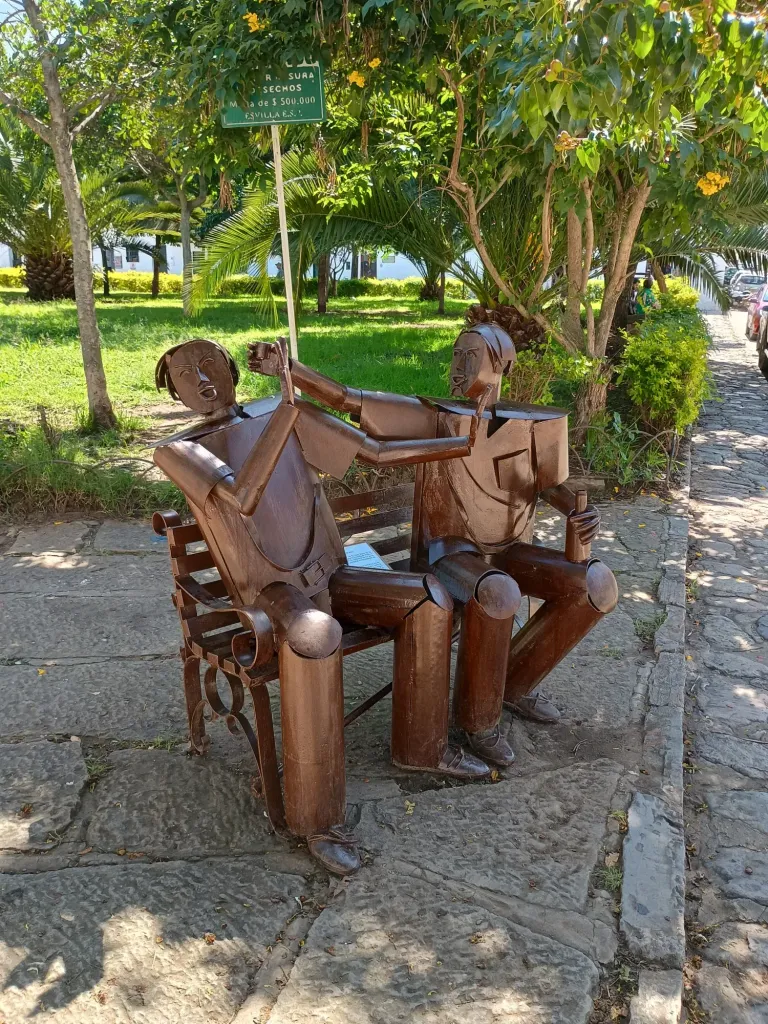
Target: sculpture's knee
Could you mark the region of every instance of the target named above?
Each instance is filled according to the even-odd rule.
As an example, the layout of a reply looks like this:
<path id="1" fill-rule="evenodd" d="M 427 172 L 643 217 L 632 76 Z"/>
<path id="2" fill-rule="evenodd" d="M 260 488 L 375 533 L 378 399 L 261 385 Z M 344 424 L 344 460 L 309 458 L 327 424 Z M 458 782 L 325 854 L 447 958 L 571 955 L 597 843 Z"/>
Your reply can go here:
<path id="1" fill-rule="evenodd" d="M 614 575 L 607 565 L 598 559 L 594 559 L 588 564 L 586 576 L 587 594 L 590 604 L 599 612 L 606 614 L 612 611 L 618 603 L 618 586 Z"/>
<path id="2" fill-rule="evenodd" d="M 491 572 L 483 577 L 478 583 L 475 589 L 474 598 L 489 617 L 501 620 L 511 618 L 517 612 L 522 600 L 520 589 L 515 581 L 507 573 L 497 572 Z"/>
<path id="3" fill-rule="evenodd" d="M 294 616 L 285 632 L 283 640 L 295 653 L 307 658 L 320 659 L 327 658 L 335 652 L 341 643 L 342 637 L 342 628 L 335 618 L 316 608 L 308 608 L 300 611 Z"/>
<path id="4" fill-rule="evenodd" d="M 453 612 L 453 600 L 445 586 L 433 574 L 429 573 L 424 576 L 423 581 L 425 596 L 428 600 L 430 604 L 441 610 L 445 611 L 447 615 L 451 616 Z"/>

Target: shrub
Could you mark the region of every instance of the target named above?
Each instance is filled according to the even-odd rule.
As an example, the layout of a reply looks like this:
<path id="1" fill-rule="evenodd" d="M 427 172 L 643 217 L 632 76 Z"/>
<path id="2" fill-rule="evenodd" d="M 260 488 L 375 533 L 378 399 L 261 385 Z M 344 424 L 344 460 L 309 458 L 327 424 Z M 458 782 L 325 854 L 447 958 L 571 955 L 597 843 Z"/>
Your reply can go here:
<path id="1" fill-rule="evenodd" d="M 23 279 L 23 267 L 15 267 L 11 268 L 4 268 L 0 269 L 0 288 L 4 289 L 11 288 L 20 288 L 25 287 Z"/>
<path id="2" fill-rule="evenodd" d="M 517 353 L 517 358 L 504 384 L 504 397 L 515 402 L 529 404 L 554 404 L 553 384 L 576 386 L 588 373 L 592 362 L 587 356 L 569 354 L 559 343 L 550 340 Z"/>
<path id="3" fill-rule="evenodd" d="M 607 413 L 593 422 L 588 429 L 582 455 L 582 464 L 588 473 L 602 474 L 614 479 L 623 486 L 649 482 L 660 478 L 668 467 L 669 457 L 663 437 L 650 435 L 642 431 L 635 422 L 626 422 L 618 411 L 611 415 Z"/>
<path id="4" fill-rule="evenodd" d="M 679 310 L 664 312 L 649 316 L 639 327 L 636 334 L 627 338 L 619 369 L 618 382 L 625 384 L 629 396 L 646 424 L 658 431 L 674 430 L 678 434 L 697 419 L 702 403 L 711 393 L 706 359 L 709 340 L 703 321 L 696 311 Z"/>
<path id="5" fill-rule="evenodd" d="M 112 289 L 116 291 L 126 291 L 134 293 L 151 293 L 152 273 L 147 271 L 128 271 L 122 272 L 118 271 L 110 274 L 110 284 Z M 159 276 L 159 286 L 161 294 L 181 294 L 182 275 L 162 273 Z M 99 287 L 101 280 L 101 271 L 96 267 L 96 286 Z"/>
<path id="6" fill-rule="evenodd" d="M 658 285 L 654 289 L 657 293 L 662 310 L 697 310 L 699 298 L 699 292 L 690 285 L 687 278 L 673 277 L 667 279 L 667 293 L 658 292 Z"/>

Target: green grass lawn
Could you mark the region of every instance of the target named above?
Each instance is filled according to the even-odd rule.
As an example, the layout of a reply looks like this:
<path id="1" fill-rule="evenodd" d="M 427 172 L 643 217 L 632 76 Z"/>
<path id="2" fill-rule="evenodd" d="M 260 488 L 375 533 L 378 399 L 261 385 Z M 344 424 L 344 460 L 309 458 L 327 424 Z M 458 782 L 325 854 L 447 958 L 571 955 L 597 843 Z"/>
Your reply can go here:
<path id="1" fill-rule="evenodd" d="M 0 452 L 0 517 L 17 522 L 27 518 L 89 513 L 142 516 L 160 507 L 183 508 L 182 498 L 172 485 L 158 480 L 145 445 L 154 437 L 167 433 L 168 425 L 152 416 L 153 406 L 170 403 L 168 394 L 155 391 L 154 370 L 157 359 L 169 346 L 194 337 L 215 338 L 231 351 L 242 371 L 238 394 L 242 402 L 276 390 L 276 381 L 249 373 L 246 368 L 246 345 L 253 340 L 271 340 L 288 329 L 266 326 L 255 314 L 251 298 L 242 297 L 212 301 L 197 319 L 184 320 L 178 296 L 155 299 L 127 292 L 97 302 L 109 392 L 122 420 L 120 430 L 94 436 L 78 429 L 87 407 L 74 302 L 28 303 L 22 291 L 0 291 L 0 422 Z M 453 342 L 461 327 L 466 302 L 447 300 L 448 315 L 438 317 L 435 304 L 399 297 L 366 297 L 331 300 L 329 313 L 321 317 L 308 311 L 299 318 L 299 351 L 302 361 L 344 382 L 362 388 L 445 395 Z M 46 408 L 47 431 L 40 428 L 40 406 Z"/>
<path id="2" fill-rule="evenodd" d="M 322 317 L 307 311 L 299 320 L 299 357 L 310 365 L 356 387 L 426 394 L 446 394 L 452 344 L 460 328 L 466 302 L 447 300 L 448 315 L 437 316 L 435 303 L 378 296 L 331 300 L 329 313 Z M 244 399 L 273 391 L 275 383 L 246 371 L 246 344 L 258 340 L 271 340 L 288 328 L 276 329 L 259 321 L 248 296 L 212 301 L 198 318 L 184 320 L 178 297 L 150 298 L 125 292 L 109 300 L 96 301 L 103 342 L 103 354 L 111 398 L 120 409 L 128 411 L 169 400 L 154 389 L 154 367 L 159 356 L 169 346 L 193 337 L 208 337 L 225 344 L 241 367 L 240 397 Z M 85 390 L 74 302 L 28 303 L 20 291 L 0 291 L 0 415 L 25 423 L 37 418 L 37 407 L 43 405 L 67 420 L 85 406 Z"/>

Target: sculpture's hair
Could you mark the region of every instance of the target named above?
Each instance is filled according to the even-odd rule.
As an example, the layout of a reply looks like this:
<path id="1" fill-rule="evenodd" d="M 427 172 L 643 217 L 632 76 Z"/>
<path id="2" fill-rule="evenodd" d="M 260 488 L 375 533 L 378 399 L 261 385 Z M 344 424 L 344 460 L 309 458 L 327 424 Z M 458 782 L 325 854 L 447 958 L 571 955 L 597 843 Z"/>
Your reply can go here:
<path id="1" fill-rule="evenodd" d="M 240 375 L 236 362 L 229 352 L 219 343 L 209 339 L 190 339 L 189 341 L 180 343 L 170 348 L 161 356 L 156 365 L 155 372 L 155 384 L 158 391 L 166 389 L 174 400 L 180 400 L 172 381 L 170 371 L 170 361 L 175 352 L 185 345 L 195 342 L 204 342 L 215 347 L 224 355 L 228 362 L 234 385 L 238 384 Z"/>

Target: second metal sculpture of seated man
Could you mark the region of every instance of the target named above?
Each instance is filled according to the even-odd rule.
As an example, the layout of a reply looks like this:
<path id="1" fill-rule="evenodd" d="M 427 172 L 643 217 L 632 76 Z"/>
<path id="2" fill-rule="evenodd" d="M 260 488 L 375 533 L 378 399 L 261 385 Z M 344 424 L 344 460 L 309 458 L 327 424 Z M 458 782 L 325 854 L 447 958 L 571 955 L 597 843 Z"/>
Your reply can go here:
<path id="1" fill-rule="evenodd" d="M 564 484 L 568 476 L 567 412 L 557 409 L 499 401 L 501 380 L 516 357 L 511 338 L 495 325 L 480 325 L 462 333 L 455 344 L 451 369 L 451 399 L 414 397 L 349 388 L 293 360 L 290 367 L 297 384 L 313 398 L 350 415 L 368 435 L 387 442 L 407 438 L 458 439 L 481 406 L 482 421 L 472 453 L 464 458 L 417 467 L 411 568 L 430 569 L 464 607 L 454 702 L 454 721 L 467 732 L 471 748 L 485 761 L 504 766 L 514 761 L 514 753 L 499 726 L 503 701 L 531 719 L 546 722 L 558 721 L 559 712 L 539 691 L 538 684 L 618 601 L 617 584 L 607 565 L 585 555 L 599 527 L 599 512 Z M 531 545 L 533 519 L 538 496 L 568 518 L 566 552 Z M 522 593 L 545 601 L 510 644 L 513 621 Z M 272 375 L 278 364 L 275 346 L 252 344 L 249 367 Z"/>
<path id="2" fill-rule="evenodd" d="M 316 471 L 342 477 L 355 457 L 373 465 L 394 465 L 466 456 L 471 449 L 479 419 L 469 420 L 467 434 L 457 437 L 383 443 L 295 396 L 286 363 L 278 361 L 283 396 L 255 401 L 243 408 L 236 403 L 237 368 L 228 353 L 213 341 L 195 340 L 172 348 L 161 357 L 156 370 L 157 385 L 204 417 L 203 421 L 155 447 L 155 462 L 185 495 L 232 600 L 242 608 L 258 608 L 271 622 L 279 662 L 286 821 L 292 833 L 307 838 L 310 851 L 331 871 L 345 875 L 359 867 L 359 855 L 343 830 L 345 807 L 341 628 L 339 620 L 394 629 L 395 646 L 393 693 L 392 758 L 399 766 L 471 779 L 488 776 L 487 765 L 447 742 L 452 599 L 434 575 L 348 567 L 337 527 Z"/>

